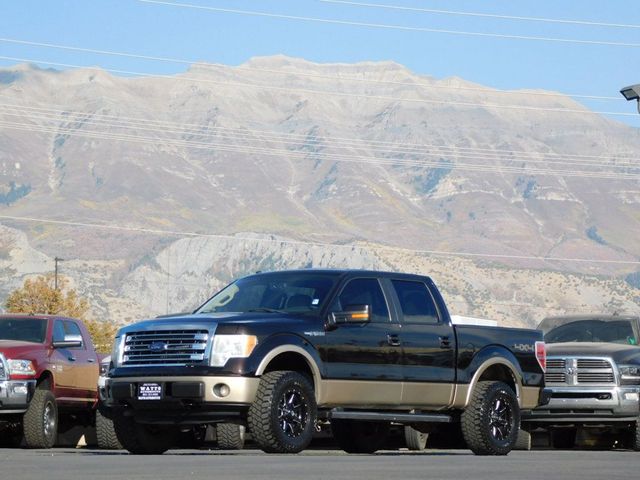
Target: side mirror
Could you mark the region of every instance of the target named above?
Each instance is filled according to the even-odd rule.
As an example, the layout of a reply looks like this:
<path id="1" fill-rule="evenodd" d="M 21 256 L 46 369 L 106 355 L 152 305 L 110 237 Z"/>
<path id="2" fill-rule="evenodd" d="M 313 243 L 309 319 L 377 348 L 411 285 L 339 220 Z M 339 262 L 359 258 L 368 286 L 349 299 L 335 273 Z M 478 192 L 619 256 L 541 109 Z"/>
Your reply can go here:
<path id="1" fill-rule="evenodd" d="M 62 341 L 53 341 L 53 348 L 76 348 L 82 346 L 82 335 L 65 335 L 64 340 Z"/>
<path id="2" fill-rule="evenodd" d="M 328 329 L 334 329 L 340 324 L 360 324 L 370 322 L 370 305 L 362 305 L 349 305 L 345 307 L 344 311 L 340 312 L 333 312 L 329 314 L 328 323 Z"/>

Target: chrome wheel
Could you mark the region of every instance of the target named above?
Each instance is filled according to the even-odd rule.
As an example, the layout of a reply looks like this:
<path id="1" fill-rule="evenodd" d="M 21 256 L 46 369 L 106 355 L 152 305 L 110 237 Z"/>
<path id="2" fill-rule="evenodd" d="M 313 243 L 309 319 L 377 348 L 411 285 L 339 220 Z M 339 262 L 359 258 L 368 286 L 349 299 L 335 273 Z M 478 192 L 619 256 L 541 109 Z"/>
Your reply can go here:
<path id="1" fill-rule="evenodd" d="M 43 432 L 46 438 L 50 438 L 56 430 L 56 417 L 53 406 L 49 401 L 45 406 L 43 413 Z"/>
<path id="2" fill-rule="evenodd" d="M 278 405 L 278 422 L 283 433 L 289 437 L 295 438 L 301 435 L 305 430 L 308 420 L 308 411 L 306 399 L 304 395 L 300 390 L 294 388 L 286 391 L 282 397 Z"/>

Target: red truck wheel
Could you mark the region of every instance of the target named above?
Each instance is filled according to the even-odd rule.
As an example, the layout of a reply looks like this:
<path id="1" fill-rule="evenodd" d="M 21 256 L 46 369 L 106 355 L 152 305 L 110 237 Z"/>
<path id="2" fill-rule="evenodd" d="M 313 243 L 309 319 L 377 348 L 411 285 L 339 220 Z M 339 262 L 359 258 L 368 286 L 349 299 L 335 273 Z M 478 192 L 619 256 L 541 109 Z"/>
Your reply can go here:
<path id="1" fill-rule="evenodd" d="M 49 390 L 38 388 L 35 393 L 23 418 L 23 430 L 25 442 L 28 448 L 51 448 L 55 443 L 57 437 L 58 423 L 58 410 L 54 395 Z"/>

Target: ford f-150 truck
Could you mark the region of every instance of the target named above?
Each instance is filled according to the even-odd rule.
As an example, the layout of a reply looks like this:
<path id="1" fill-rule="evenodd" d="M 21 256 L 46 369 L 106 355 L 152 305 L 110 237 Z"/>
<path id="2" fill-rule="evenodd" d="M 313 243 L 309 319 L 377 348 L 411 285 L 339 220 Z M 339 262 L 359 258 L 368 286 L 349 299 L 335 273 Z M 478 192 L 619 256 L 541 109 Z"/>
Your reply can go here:
<path id="1" fill-rule="evenodd" d="M 80 320 L 56 316 L 5 314 L 0 316 L 0 436 L 4 443 L 18 445 L 23 439 L 28 448 L 51 448 L 57 439 L 59 412 L 64 413 L 87 425 L 93 422 L 93 416 L 97 398 L 98 358 L 87 330 Z"/>
<path id="2" fill-rule="evenodd" d="M 139 322 L 121 329 L 116 338 L 106 385 L 105 414 L 112 417 L 118 439 L 127 450 L 140 455 L 166 452 L 176 431 L 191 425 L 221 422 L 246 424 L 253 439 L 265 452 L 296 453 L 306 448 L 320 422 L 329 422 L 334 436 L 344 451 L 366 453 L 380 449 L 392 421 L 428 433 L 439 426 L 459 422 L 466 442 L 474 453 L 484 455 L 505 455 L 513 448 L 520 424 L 520 410 L 535 408 L 542 399 L 545 350 L 540 331 L 524 329 L 452 325 L 448 310 L 436 286 L 429 277 L 388 272 L 313 269 L 255 274 L 235 281 L 215 295 L 192 314 Z"/>
<path id="3" fill-rule="evenodd" d="M 544 331 L 548 349 L 546 380 L 551 396 L 548 404 L 527 414 L 523 419 L 530 430 L 539 427 L 549 432 L 553 446 L 560 448 L 572 447 L 576 439 L 591 435 L 598 439 L 608 437 L 619 444 L 635 450 L 640 450 L 640 345 L 640 318 L 633 316 L 609 315 L 584 315 L 580 316 L 551 317 L 543 320 L 539 327 Z"/>

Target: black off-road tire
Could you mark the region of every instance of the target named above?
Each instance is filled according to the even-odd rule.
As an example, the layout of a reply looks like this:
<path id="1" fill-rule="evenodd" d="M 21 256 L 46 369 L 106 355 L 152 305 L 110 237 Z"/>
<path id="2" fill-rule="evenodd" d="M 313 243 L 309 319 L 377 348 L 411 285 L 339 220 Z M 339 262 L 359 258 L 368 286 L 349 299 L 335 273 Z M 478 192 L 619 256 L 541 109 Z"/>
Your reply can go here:
<path id="1" fill-rule="evenodd" d="M 32 399 L 26 412 L 23 417 L 23 432 L 26 448 L 36 448 L 47 449 L 53 447 L 57 439 L 58 427 L 58 410 L 55 398 L 52 392 L 43 388 L 36 388 Z"/>
<path id="2" fill-rule="evenodd" d="M 477 385 L 473 393 L 470 404 L 461 416 L 461 426 L 463 435 L 468 447 L 477 455 L 507 455 L 512 449 L 516 441 L 520 424 L 520 413 L 516 396 L 511 387 L 505 383 L 497 381 L 481 381 Z"/>
<path id="3" fill-rule="evenodd" d="M 404 436 L 406 445 L 409 450 L 414 451 L 421 451 L 425 449 L 429 434 L 427 433 L 423 433 L 409 426 L 404 426 Z"/>
<path id="4" fill-rule="evenodd" d="M 335 419 L 331 421 L 331 427 L 333 435 L 340 448 L 349 453 L 373 453 L 382 448 L 387 438 L 390 428 L 390 424 L 386 422 L 373 422 Z"/>
<path id="5" fill-rule="evenodd" d="M 119 442 L 115 431 L 114 424 L 112 420 L 102 415 L 99 410 L 97 410 L 95 419 L 97 444 L 98 448 L 109 450 L 118 450 L 123 449 L 123 445 Z"/>
<path id="6" fill-rule="evenodd" d="M 262 376 L 254 403 L 250 406 L 248 414 L 248 423 L 253 439 L 265 453 L 297 453 L 305 449 L 311 441 L 314 432 L 317 413 L 317 407 L 313 387 L 307 378 L 301 373 L 290 371 L 273 371 Z"/>
<path id="7" fill-rule="evenodd" d="M 131 453 L 141 455 L 145 455 L 162 454 L 170 448 L 175 438 L 175 430 L 165 427 L 155 426 L 136 423 L 132 417 L 126 417 L 119 413 L 113 413 L 113 424 L 117 439 L 122 446 Z"/>
<path id="8" fill-rule="evenodd" d="M 519 428 L 516 441 L 513 447 L 513 450 L 521 450 L 528 451 L 532 449 L 532 435 L 528 432 Z"/>
<path id="9" fill-rule="evenodd" d="M 246 428 L 242 425 L 230 423 L 220 423 L 216 425 L 217 445 L 219 449 L 226 450 L 238 450 L 243 449 L 245 441 L 245 434 Z"/>

